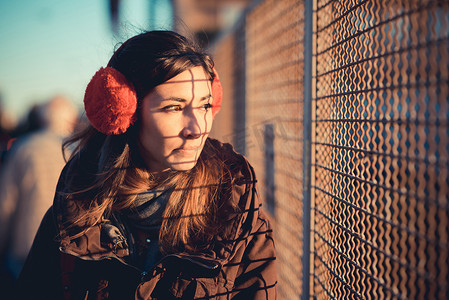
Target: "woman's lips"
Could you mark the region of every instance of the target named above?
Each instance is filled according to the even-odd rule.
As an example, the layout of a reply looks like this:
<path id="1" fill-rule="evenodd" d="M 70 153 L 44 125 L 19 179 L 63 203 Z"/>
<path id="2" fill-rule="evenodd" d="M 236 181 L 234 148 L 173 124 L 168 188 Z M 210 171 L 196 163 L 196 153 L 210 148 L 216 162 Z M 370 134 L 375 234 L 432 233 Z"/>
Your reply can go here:
<path id="1" fill-rule="evenodd" d="M 192 153 L 196 153 L 200 148 L 200 146 L 195 146 L 197 147 L 184 147 L 175 149 L 174 151 L 182 153 L 187 153 L 185 154 Z"/>

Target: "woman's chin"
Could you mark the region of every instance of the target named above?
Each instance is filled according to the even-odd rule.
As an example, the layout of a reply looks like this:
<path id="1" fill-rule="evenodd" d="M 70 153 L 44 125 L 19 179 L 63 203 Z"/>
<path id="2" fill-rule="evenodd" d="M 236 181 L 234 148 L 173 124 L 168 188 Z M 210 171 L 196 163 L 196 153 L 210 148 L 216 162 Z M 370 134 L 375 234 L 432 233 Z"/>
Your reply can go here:
<path id="1" fill-rule="evenodd" d="M 196 164 L 196 161 L 188 161 L 186 162 L 179 162 L 171 163 L 169 168 L 175 171 L 188 171 L 192 169 Z"/>

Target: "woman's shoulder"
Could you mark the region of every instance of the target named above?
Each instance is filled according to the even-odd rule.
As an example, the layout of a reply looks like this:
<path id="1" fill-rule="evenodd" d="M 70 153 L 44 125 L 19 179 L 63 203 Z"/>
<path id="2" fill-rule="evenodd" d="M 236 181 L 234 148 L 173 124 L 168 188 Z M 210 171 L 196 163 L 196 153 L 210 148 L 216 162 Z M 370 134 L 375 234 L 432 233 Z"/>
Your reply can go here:
<path id="1" fill-rule="evenodd" d="M 95 174 L 98 173 L 98 156 L 93 155 L 85 151 L 78 151 L 70 157 L 70 158 L 66 163 L 60 174 L 57 191 L 72 192 L 68 190 L 69 186 L 73 193 L 74 190 L 81 190 L 89 186 L 94 182 L 95 178 Z"/>
<path id="2" fill-rule="evenodd" d="M 253 168 L 247 159 L 241 154 L 236 151 L 232 145 L 228 143 L 224 143 L 216 139 L 208 138 L 208 140 L 213 150 L 219 158 L 229 169 L 233 178 L 235 183 L 256 183 L 256 178 L 255 173 Z"/>
<path id="3" fill-rule="evenodd" d="M 257 211 L 261 205 L 257 192 L 256 184 L 257 182 L 255 171 L 247 159 L 241 154 L 235 151 L 232 145 L 228 143 L 223 143 L 215 139 L 209 138 L 210 143 L 226 167 L 228 169 L 232 179 L 230 200 L 232 201 L 233 206 L 238 206 L 241 212 Z"/>
<path id="4" fill-rule="evenodd" d="M 95 180 L 95 175 L 97 172 L 97 164 L 93 156 L 83 151 L 80 151 L 75 154 L 68 160 L 60 174 L 53 202 L 53 209 L 56 219 L 59 231 L 65 228 L 65 224 L 71 219 L 75 219 L 75 216 L 80 216 L 83 212 L 80 207 L 69 195 L 76 194 L 82 191 L 88 196 L 86 192 Z"/>

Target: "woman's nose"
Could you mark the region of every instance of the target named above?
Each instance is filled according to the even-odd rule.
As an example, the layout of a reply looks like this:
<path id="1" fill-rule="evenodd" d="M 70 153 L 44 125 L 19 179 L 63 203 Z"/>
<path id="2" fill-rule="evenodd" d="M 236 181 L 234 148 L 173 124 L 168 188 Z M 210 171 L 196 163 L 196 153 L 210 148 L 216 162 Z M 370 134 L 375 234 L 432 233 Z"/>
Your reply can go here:
<path id="1" fill-rule="evenodd" d="M 182 131 L 182 135 L 186 138 L 193 139 L 199 138 L 202 134 L 202 129 L 200 123 L 200 122 L 193 112 L 185 116 L 185 125 Z"/>

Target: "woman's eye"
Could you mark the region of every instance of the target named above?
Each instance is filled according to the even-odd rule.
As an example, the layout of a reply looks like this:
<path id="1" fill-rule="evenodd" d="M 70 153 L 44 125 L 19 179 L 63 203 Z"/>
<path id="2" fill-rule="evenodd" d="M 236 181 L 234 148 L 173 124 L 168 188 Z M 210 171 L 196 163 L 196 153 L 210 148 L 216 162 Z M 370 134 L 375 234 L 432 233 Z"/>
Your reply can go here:
<path id="1" fill-rule="evenodd" d="M 200 107 L 203 109 L 207 111 L 213 106 L 209 103 L 206 103 L 208 104 L 204 104 L 204 105 Z"/>
<path id="2" fill-rule="evenodd" d="M 168 105 L 170 106 L 166 106 L 162 108 L 162 110 L 170 112 L 175 111 L 181 111 L 182 109 L 183 108 L 179 105 Z"/>

